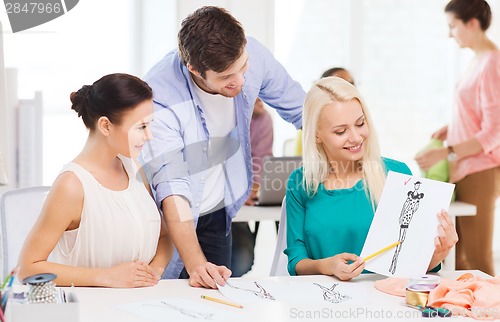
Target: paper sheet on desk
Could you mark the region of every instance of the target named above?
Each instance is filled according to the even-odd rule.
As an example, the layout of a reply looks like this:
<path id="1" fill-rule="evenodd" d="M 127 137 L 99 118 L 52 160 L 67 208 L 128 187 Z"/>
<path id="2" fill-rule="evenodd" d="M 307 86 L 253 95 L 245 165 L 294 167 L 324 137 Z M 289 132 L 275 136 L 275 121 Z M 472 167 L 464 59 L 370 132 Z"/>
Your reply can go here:
<path id="1" fill-rule="evenodd" d="M 293 294 L 293 298 L 289 301 L 303 304 L 307 303 L 311 304 L 338 305 L 336 304 L 355 305 L 365 304 L 369 303 L 368 295 L 371 291 L 371 287 L 367 284 L 362 282 L 358 283 L 352 282 L 342 282 L 329 277 L 329 280 L 320 280 L 313 282 L 290 282 L 289 284 L 290 294 Z"/>
<path id="2" fill-rule="evenodd" d="M 281 283 L 267 280 L 258 280 L 234 279 L 229 279 L 224 286 L 217 285 L 220 292 L 228 299 L 239 304 L 252 302 L 273 301 L 286 301 L 288 298 L 287 290 L 288 290 L 286 283 Z"/>
<path id="3" fill-rule="evenodd" d="M 131 303 L 115 306 L 117 308 L 153 321 L 163 321 L 188 322 L 204 320 L 213 321 L 235 321 L 240 317 L 236 314 L 231 312 L 232 308 L 216 307 L 219 303 L 206 304 L 179 298 L 168 298 L 157 300 Z"/>
<path id="4" fill-rule="evenodd" d="M 364 269 L 387 276 L 406 277 L 413 277 L 425 274 L 435 249 L 434 240 L 438 233 L 437 228 L 439 224 L 437 214 L 442 209 L 448 210 L 454 188 L 453 184 L 397 173 L 390 171 L 387 178 L 376 212 L 360 256 L 364 258 L 391 244 L 398 241 L 403 243 L 367 261 Z"/>
<path id="5" fill-rule="evenodd" d="M 370 289 L 365 283 L 343 282 L 328 276 L 318 276 L 313 278 L 308 278 L 307 281 L 290 281 L 292 282 L 280 281 L 235 279 L 229 279 L 225 286 L 218 286 L 220 292 L 228 299 L 233 302 L 240 304 L 252 302 L 273 301 L 281 301 L 289 303 L 344 304 L 358 304 L 367 303 L 369 299 L 367 295 Z"/>

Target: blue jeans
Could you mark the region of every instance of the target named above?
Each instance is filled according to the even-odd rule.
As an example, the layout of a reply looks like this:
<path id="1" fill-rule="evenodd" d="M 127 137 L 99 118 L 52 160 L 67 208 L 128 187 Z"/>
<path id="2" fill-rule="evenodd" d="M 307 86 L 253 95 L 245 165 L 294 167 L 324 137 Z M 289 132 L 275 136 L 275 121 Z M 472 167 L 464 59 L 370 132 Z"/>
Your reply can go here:
<path id="1" fill-rule="evenodd" d="M 232 235 L 231 230 L 228 235 L 225 234 L 226 226 L 226 212 L 224 206 L 222 208 L 211 213 L 203 215 L 199 217 L 196 232 L 200 246 L 207 260 L 216 265 L 223 265 L 230 269 L 231 265 Z M 184 279 L 189 278 L 189 275 L 184 267 L 179 277 L 179 278 Z"/>

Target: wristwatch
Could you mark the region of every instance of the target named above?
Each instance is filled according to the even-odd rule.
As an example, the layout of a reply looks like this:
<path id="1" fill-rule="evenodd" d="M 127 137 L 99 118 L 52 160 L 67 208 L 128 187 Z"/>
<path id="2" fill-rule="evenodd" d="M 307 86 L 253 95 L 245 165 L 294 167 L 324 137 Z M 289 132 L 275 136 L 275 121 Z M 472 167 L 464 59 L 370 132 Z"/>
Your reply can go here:
<path id="1" fill-rule="evenodd" d="M 448 150 L 447 159 L 450 162 L 456 161 L 458 157 L 454 150 L 453 146 L 447 146 L 447 152 Z"/>

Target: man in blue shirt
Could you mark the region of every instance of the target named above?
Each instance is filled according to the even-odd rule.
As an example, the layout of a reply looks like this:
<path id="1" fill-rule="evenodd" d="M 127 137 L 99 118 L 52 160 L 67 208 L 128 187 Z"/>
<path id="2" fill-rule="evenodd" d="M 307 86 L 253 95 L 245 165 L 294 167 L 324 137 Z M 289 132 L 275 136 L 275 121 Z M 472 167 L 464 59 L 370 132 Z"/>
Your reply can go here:
<path id="1" fill-rule="evenodd" d="M 152 88 L 154 93 L 155 113 L 152 127 L 153 138 L 143 150 L 144 167 L 155 194 L 155 198 L 165 217 L 176 251 L 164 274 L 164 278 L 189 278 L 190 286 L 216 288 L 215 282 L 222 285 L 230 277 L 231 247 L 231 221 L 247 199 L 252 189 L 252 166 L 250 148 L 249 128 L 254 102 L 259 97 L 278 112 L 282 118 L 301 129 L 302 123 L 301 114 L 305 93 L 299 84 L 290 77 L 284 68 L 262 44 L 251 38 L 246 38 L 241 24 L 224 9 L 209 6 L 198 9 L 183 21 L 178 36 L 179 49 L 169 53 L 148 72 L 145 79 Z"/>

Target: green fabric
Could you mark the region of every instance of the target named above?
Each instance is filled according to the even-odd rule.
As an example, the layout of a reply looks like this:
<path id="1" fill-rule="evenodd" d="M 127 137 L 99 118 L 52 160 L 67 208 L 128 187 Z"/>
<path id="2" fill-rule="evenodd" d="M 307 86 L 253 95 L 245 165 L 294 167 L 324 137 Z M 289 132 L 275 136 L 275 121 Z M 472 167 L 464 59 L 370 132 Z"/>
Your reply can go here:
<path id="1" fill-rule="evenodd" d="M 287 218 L 287 247 L 285 253 L 288 257 L 288 270 L 291 275 L 296 275 L 295 266 L 301 260 L 306 258 L 319 259 L 330 257 L 345 252 L 360 255 L 374 215 L 371 204 L 364 191 L 364 185 L 361 180 L 353 187 L 348 189 L 330 190 L 325 189 L 324 185 L 320 184 L 317 194 L 312 198 L 308 198 L 302 183 L 303 177 L 303 167 L 292 172 L 288 181 L 286 202 Z M 412 175 L 406 164 L 393 160 L 384 158 L 383 162 L 387 170 Z"/>
<path id="2" fill-rule="evenodd" d="M 449 163 L 447 159 L 445 159 L 438 162 L 426 171 L 421 169 L 422 177 L 433 180 L 445 182 L 449 182 Z M 443 141 L 436 139 L 432 138 L 427 146 L 418 153 L 421 153 L 430 149 L 443 148 L 444 146 Z M 456 196 L 454 191 L 451 201 L 454 201 Z"/>
<path id="3" fill-rule="evenodd" d="M 422 171 L 422 177 L 426 178 L 439 181 L 448 182 L 449 180 L 449 164 L 447 159 L 445 159 L 440 161 L 434 165 L 426 171 Z M 431 139 L 428 145 L 421 151 L 419 153 L 432 149 L 440 148 L 444 148 L 443 141 L 436 139 Z"/>

